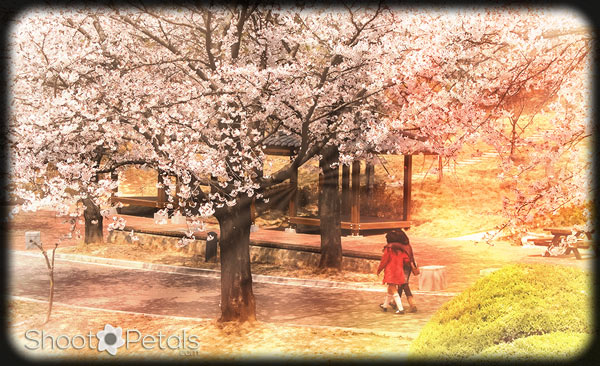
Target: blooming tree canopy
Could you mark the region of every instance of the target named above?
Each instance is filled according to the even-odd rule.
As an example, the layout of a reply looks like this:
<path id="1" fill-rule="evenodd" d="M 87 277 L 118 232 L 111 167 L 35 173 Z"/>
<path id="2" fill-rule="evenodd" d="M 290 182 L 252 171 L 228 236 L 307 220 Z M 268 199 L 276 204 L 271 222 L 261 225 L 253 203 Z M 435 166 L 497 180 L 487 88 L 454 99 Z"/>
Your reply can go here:
<path id="1" fill-rule="evenodd" d="M 99 175 L 129 164 L 146 164 L 182 178 L 181 199 L 202 195 L 201 214 L 210 215 L 221 207 L 234 205 L 239 194 L 253 196 L 262 186 L 285 179 L 285 170 L 269 177 L 262 177 L 262 141 L 275 132 L 302 136 L 302 146 L 294 164 L 300 165 L 320 151 L 334 130 L 341 140 L 347 133 L 367 128 L 377 122 L 368 108 L 363 110 L 359 119 L 355 118 L 355 108 L 382 91 L 389 82 L 387 75 L 398 74 L 404 58 L 411 52 L 388 31 L 395 14 L 383 9 L 317 9 L 306 11 L 267 9 L 145 9 L 61 10 L 46 9 L 29 12 L 18 21 L 14 34 L 14 75 L 12 109 L 14 145 L 14 170 L 22 181 L 32 182 L 46 174 L 51 165 L 57 175 L 43 182 L 45 195 L 33 196 L 33 191 L 18 190 L 29 203 L 64 205 L 66 196 L 76 199 L 88 194 L 97 199 L 106 198 L 114 186 L 109 179 L 97 179 Z M 189 184 L 192 177 L 215 188 L 215 193 L 205 195 Z"/>

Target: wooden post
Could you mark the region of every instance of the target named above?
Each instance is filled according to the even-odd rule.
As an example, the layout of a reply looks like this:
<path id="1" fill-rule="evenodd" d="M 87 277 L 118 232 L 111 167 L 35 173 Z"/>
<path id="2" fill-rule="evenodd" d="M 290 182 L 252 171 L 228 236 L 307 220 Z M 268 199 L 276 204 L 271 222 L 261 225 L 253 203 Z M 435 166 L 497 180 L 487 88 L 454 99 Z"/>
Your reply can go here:
<path id="1" fill-rule="evenodd" d="M 365 172 L 367 189 L 370 190 L 373 188 L 374 184 L 374 165 L 370 163 L 367 163 L 366 166 Z"/>
<path id="2" fill-rule="evenodd" d="M 112 181 L 116 181 L 118 184 L 118 179 L 119 177 L 117 172 L 113 171 L 110 174 L 110 178 Z M 118 185 L 117 183 L 117 187 L 115 187 L 112 191 L 111 197 L 115 197 L 118 192 Z"/>
<path id="3" fill-rule="evenodd" d="M 351 215 L 352 235 L 355 236 L 359 235 L 360 211 L 360 161 L 354 161 L 352 164 L 352 184 Z"/>
<path id="4" fill-rule="evenodd" d="M 409 221 L 411 217 L 411 202 L 412 180 L 412 155 L 404 155 L 404 173 L 403 200 L 403 221 Z"/>
<path id="5" fill-rule="evenodd" d="M 175 176 L 176 184 L 176 188 L 174 200 L 173 206 L 174 204 L 174 208 L 179 208 L 179 195 L 181 186 L 181 182 L 178 176 Z M 181 212 L 182 215 L 185 213 Z"/>
<path id="6" fill-rule="evenodd" d="M 290 179 L 290 183 L 293 190 L 292 195 L 289 202 L 289 207 L 288 214 L 289 218 L 298 216 L 297 215 L 297 207 L 298 193 L 297 195 L 298 189 L 298 168 L 296 167 L 293 171 L 291 176 Z"/>
<path id="7" fill-rule="evenodd" d="M 110 201 L 111 207 L 114 207 L 115 200 L 117 196 L 118 190 L 118 173 L 114 171 L 113 171 L 109 173 L 109 177 L 113 182 L 117 182 L 117 186 L 113 189 L 112 188 Z M 119 212 L 119 210 L 117 207 L 117 212 Z"/>
<path id="8" fill-rule="evenodd" d="M 321 159 L 319 162 L 319 172 L 318 176 L 317 199 L 318 200 L 317 205 L 319 214 L 319 218 L 321 214 L 321 194 L 324 181 L 323 168 L 323 163 Z"/>
<path id="9" fill-rule="evenodd" d="M 374 165 L 370 163 L 366 163 L 365 171 L 366 181 L 366 201 L 367 209 L 370 213 L 371 210 L 373 197 L 374 181 L 374 169 L 375 169 Z"/>
<path id="10" fill-rule="evenodd" d="M 348 215 L 350 210 L 350 165 L 342 165 L 342 187 L 341 208 L 342 216 Z"/>
<path id="11" fill-rule="evenodd" d="M 162 187 L 157 188 L 157 206 L 160 208 L 164 208 L 166 204 L 167 199 L 166 196 L 166 191 L 164 185 L 162 173 L 164 173 L 160 170 L 158 170 L 158 174 L 157 181 L 160 185 L 162 182 Z"/>
<path id="12" fill-rule="evenodd" d="M 443 165 L 442 156 L 440 155 L 438 155 L 438 182 L 441 182 L 443 177 Z"/>

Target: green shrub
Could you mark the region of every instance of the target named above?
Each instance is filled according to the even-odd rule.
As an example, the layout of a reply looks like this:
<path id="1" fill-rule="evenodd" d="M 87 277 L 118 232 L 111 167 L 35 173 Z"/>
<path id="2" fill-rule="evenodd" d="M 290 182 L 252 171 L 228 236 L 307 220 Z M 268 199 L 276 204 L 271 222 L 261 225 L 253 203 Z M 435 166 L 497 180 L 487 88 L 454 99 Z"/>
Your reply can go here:
<path id="1" fill-rule="evenodd" d="M 511 361 L 512 360 L 525 360 L 529 361 L 540 360 L 553 360 L 555 361 L 573 359 L 580 355 L 589 345 L 591 339 L 590 334 L 582 333 L 555 332 L 542 335 L 535 335 L 517 339 L 510 343 L 502 343 L 484 349 L 475 359 L 480 360 L 490 359 Z"/>
<path id="2" fill-rule="evenodd" d="M 556 332 L 591 333 L 592 304 L 591 299 L 591 278 L 589 274 L 573 267 L 538 264 L 521 264 L 506 266 L 479 280 L 471 287 L 442 306 L 425 326 L 419 335 L 411 345 L 410 355 L 417 358 L 466 358 L 477 354 L 490 347 L 504 343 L 511 343 L 517 339 L 530 336 Z"/>

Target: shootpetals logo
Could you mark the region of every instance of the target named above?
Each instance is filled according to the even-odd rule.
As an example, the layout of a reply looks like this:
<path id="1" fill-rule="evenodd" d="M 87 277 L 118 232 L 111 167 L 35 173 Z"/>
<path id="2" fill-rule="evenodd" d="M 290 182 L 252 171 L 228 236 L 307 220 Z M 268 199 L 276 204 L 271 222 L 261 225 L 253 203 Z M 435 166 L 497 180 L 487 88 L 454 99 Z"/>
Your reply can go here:
<path id="1" fill-rule="evenodd" d="M 79 350 L 86 348 L 103 352 L 105 351 L 111 355 L 116 356 L 118 349 L 122 347 L 129 350 L 129 347 L 138 344 L 143 350 L 151 350 L 157 348 L 161 350 L 177 350 L 181 352 L 193 351 L 198 349 L 201 343 L 197 335 L 187 333 L 185 328 L 176 334 L 166 335 L 159 329 L 157 333 L 151 334 L 142 334 L 138 329 L 128 329 L 124 330 L 120 327 L 114 327 L 110 324 L 105 324 L 104 329 L 97 332 L 90 331 L 86 334 L 80 334 L 70 335 L 62 334 L 56 335 L 48 333 L 43 330 L 32 329 L 25 331 L 25 338 L 27 342 L 24 346 L 27 350 L 44 350 L 48 349 L 52 350 L 56 349 L 60 350 L 73 349 Z"/>
<path id="2" fill-rule="evenodd" d="M 103 330 L 99 331 L 96 335 L 99 341 L 97 348 L 99 352 L 106 351 L 113 356 L 117 354 L 117 349 L 125 344 L 125 341 L 122 337 L 122 331 L 121 327 L 114 328 L 111 324 L 106 324 Z"/>

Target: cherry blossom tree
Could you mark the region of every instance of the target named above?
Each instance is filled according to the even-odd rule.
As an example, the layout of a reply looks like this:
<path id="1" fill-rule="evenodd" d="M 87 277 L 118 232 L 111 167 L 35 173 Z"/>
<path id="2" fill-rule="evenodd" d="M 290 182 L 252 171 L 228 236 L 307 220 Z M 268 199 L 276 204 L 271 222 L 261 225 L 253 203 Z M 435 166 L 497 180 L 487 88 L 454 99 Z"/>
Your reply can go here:
<path id="1" fill-rule="evenodd" d="M 383 7 L 325 9 L 284 9 L 251 5 L 215 8 L 193 6 L 178 8 L 149 8 L 142 5 L 130 8 L 59 10 L 35 10 L 20 19 L 15 31 L 11 137 L 17 193 L 33 207 L 49 203 L 68 211 L 78 199 L 100 207 L 107 206 L 109 194 L 116 184 L 110 173 L 131 165 L 149 166 L 180 179 L 178 203 L 186 215 L 215 216 L 220 224 L 221 282 L 221 321 L 256 319 L 249 255 L 250 201 L 262 198 L 261 190 L 289 178 L 293 171 L 349 132 L 367 128 L 374 116 L 366 109 L 359 120 L 353 117 L 359 107 L 391 85 L 388 79 L 406 53 L 388 32 L 396 15 Z M 291 163 L 269 177 L 262 174 L 262 141 L 275 133 L 297 134 L 302 145 Z"/>
<path id="2" fill-rule="evenodd" d="M 516 39 L 507 44 L 505 52 L 500 52 L 489 68 L 494 70 L 489 85 L 496 85 L 497 103 L 486 111 L 490 114 L 477 132 L 485 142 L 495 147 L 500 156 L 502 172 L 499 178 L 513 190 L 504 200 L 504 215 L 506 222 L 497 229 L 508 229 L 509 233 L 521 233 L 550 222 L 549 217 L 556 214 L 564 207 L 580 207 L 591 200 L 591 155 L 586 154 L 590 147 L 590 139 L 592 135 L 590 117 L 590 66 L 591 32 L 582 16 L 563 10 L 558 12 L 522 14 L 522 19 L 512 32 L 516 34 Z M 504 79 L 501 83 L 493 84 L 496 79 Z"/>

